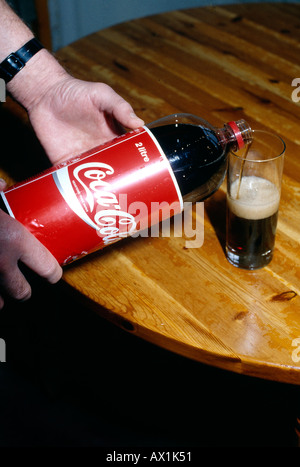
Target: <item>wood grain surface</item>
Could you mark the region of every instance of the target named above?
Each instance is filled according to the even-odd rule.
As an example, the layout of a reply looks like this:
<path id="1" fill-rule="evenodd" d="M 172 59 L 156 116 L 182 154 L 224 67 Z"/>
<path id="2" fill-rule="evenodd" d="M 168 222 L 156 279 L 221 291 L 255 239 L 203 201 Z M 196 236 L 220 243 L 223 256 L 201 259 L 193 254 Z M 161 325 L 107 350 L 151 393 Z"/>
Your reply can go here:
<path id="1" fill-rule="evenodd" d="M 300 385 L 300 118 L 300 103 L 292 101 L 292 80 L 300 77 L 300 4 L 271 4 L 250 4 L 209 7 L 166 13 L 121 24 L 83 38 L 58 52 L 57 56 L 73 75 L 83 79 L 106 82 L 132 104 L 138 115 L 148 122 L 172 113 L 187 112 L 199 115 L 218 128 L 228 121 L 244 118 L 255 129 L 267 129 L 280 135 L 287 145 L 279 219 L 274 258 L 268 267 L 252 272 L 237 269 L 227 262 L 224 252 L 225 230 L 225 186 L 204 203 L 204 242 L 200 248 L 187 248 L 185 237 L 128 238 L 65 268 L 64 281 L 99 314 L 143 338 L 170 350 L 199 361 L 236 372 Z M 200 225 L 202 216 L 194 212 L 195 221 Z"/>

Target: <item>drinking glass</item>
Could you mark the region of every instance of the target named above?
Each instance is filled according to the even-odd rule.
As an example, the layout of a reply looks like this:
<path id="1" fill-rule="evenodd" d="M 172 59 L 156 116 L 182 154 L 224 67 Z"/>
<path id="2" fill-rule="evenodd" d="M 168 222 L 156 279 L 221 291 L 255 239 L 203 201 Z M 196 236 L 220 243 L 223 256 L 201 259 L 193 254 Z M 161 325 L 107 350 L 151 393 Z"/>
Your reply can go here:
<path id="1" fill-rule="evenodd" d="M 267 131 L 253 130 L 253 143 L 236 152 L 230 152 L 228 158 L 227 187 L 226 251 L 227 260 L 236 267 L 252 270 L 264 267 L 272 260 L 278 216 L 285 148 L 285 142 L 278 136 Z"/>

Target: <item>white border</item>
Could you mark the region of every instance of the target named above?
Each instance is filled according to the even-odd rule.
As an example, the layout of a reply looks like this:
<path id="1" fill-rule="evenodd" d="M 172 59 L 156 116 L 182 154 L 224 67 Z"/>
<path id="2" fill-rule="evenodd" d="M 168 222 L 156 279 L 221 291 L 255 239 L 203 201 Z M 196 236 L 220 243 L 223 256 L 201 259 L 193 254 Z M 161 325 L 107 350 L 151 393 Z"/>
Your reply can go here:
<path id="1" fill-rule="evenodd" d="M 15 217 L 12 211 L 8 202 L 4 193 L 5 192 L 0 192 L 0 194 L 2 198 L 9 215 L 14 218 L 15 218 Z"/>

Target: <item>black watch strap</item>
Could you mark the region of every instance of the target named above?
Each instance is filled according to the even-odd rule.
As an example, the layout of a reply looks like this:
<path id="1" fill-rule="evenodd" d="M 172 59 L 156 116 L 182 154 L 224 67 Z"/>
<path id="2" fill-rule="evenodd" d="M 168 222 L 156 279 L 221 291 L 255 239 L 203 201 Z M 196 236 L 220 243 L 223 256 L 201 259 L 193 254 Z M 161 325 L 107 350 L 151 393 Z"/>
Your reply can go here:
<path id="1" fill-rule="evenodd" d="M 33 38 L 15 52 L 8 55 L 8 57 L 0 63 L 0 77 L 7 83 L 23 68 L 30 58 L 43 48 L 43 46 L 37 39 Z"/>

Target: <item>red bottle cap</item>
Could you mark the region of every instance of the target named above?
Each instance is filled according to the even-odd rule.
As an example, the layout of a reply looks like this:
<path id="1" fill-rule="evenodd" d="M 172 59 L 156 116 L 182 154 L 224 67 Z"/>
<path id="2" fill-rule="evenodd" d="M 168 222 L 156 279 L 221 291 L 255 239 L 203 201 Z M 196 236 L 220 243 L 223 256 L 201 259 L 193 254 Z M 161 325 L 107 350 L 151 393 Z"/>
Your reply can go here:
<path id="1" fill-rule="evenodd" d="M 238 145 L 238 149 L 239 149 L 243 148 L 245 144 L 244 140 L 242 136 L 242 134 L 238 126 L 235 121 L 230 121 L 232 122 L 228 122 L 228 124 L 232 129 L 236 138 L 237 143 Z"/>

